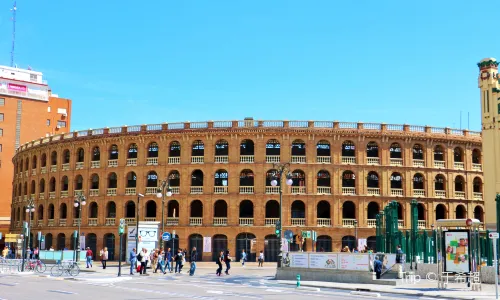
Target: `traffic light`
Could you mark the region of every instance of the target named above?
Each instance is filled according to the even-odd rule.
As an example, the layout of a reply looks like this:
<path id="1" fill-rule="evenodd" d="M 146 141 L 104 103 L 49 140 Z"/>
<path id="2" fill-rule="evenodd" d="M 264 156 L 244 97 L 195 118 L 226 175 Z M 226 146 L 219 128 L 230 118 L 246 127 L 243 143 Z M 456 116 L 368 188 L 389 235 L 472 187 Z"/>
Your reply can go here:
<path id="1" fill-rule="evenodd" d="M 119 235 L 120 235 L 124 234 L 125 230 L 125 221 L 124 219 L 120 219 L 119 228 L 118 226 L 118 231 Z"/>
<path id="2" fill-rule="evenodd" d="M 275 234 L 279 237 L 281 236 L 281 225 L 279 221 L 277 221 L 276 224 L 275 230 Z"/>

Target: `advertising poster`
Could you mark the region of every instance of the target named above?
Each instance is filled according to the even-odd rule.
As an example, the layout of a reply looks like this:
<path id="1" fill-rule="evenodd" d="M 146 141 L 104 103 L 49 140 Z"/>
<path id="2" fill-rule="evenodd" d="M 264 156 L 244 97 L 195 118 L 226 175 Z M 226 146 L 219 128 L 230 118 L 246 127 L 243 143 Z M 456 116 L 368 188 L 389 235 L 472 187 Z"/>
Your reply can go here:
<path id="1" fill-rule="evenodd" d="M 302 268 L 308 268 L 308 261 L 309 261 L 307 253 L 294 253 L 286 252 L 283 258 L 283 267 Z"/>
<path id="2" fill-rule="evenodd" d="M 211 237 L 204 237 L 203 240 L 203 252 L 212 252 Z"/>
<path id="3" fill-rule="evenodd" d="M 382 263 L 382 272 L 383 272 L 388 269 L 391 269 L 396 263 L 396 254 L 383 254 L 378 253 L 376 254 L 371 254 L 369 255 L 369 259 L 370 271 L 373 271 L 373 263 L 375 259 L 377 256 Z"/>
<path id="4" fill-rule="evenodd" d="M 346 270 L 367 271 L 369 270 L 369 255 L 367 254 L 338 254 L 338 269 Z"/>
<path id="5" fill-rule="evenodd" d="M 310 253 L 309 256 L 309 268 L 326 269 L 337 269 L 337 265 L 338 255 L 336 254 L 328 254 Z"/>
<path id="6" fill-rule="evenodd" d="M 444 244 L 445 254 L 445 272 L 464 273 L 470 273 L 470 260 L 468 243 L 469 241 L 469 235 L 468 231 L 446 231 L 445 234 Z"/>

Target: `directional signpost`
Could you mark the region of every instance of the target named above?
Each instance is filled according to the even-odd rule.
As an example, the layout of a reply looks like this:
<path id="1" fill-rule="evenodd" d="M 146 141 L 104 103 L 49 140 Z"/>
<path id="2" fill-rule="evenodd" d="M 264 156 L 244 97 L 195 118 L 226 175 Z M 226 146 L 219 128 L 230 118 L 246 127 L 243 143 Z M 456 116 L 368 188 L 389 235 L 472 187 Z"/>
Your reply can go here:
<path id="1" fill-rule="evenodd" d="M 168 242 L 171 238 L 171 236 L 169 232 L 164 232 L 162 235 L 162 239 L 164 242 Z"/>
<path id="2" fill-rule="evenodd" d="M 122 252 L 122 240 L 125 229 L 126 223 L 124 218 L 121 218 L 119 224 L 118 232 L 119 236 L 119 265 L 118 276 L 121 276 L 121 270 Z"/>
<path id="3" fill-rule="evenodd" d="M 497 232 L 490 232 L 489 234 L 489 238 L 492 239 L 493 249 L 494 268 L 495 272 L 496 273 L 498 272 L 498 268 L 497 251 L 497 240 L 499 237 L 499 233 Z M 495 286 L 496 298 L 494 299 L 498 299 L 498 274 L 496 274 L 495 275 Z"/>

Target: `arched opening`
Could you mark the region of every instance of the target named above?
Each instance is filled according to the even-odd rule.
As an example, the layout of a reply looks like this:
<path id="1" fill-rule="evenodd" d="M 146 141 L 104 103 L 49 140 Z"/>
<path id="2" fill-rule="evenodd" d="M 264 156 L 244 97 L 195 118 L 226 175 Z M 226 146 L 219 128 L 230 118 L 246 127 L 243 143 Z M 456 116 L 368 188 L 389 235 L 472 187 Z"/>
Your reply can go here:
<path id="1" fill-rule="evenodd" d="M 465 191 L 464 188 L 465 181 L 463 177 L 459 175 L 455 177 L 455 191 L 458 192 L 463 192 Z"/>
<path id="2" fill-rule="evenodd" d="M 47 163 L 47 156 L 44 152 L 41 156 L 41 167 L 46 167 Z"/>
<path id="3" fill-rule="evenodd" d="M 265 211 L 265 218 L 268 219 L 275 219 L 279 218 L 279 205 L 278 201 L 274 200 L 270 200 L 266 202 Z"/>
<path id="4" fill-rule="evenodd" d="M 444 150 L 442 146 L 438 145 L 434 147 L 434 161 L 444 161 Z"/>
<path id="5" fill-rule="evenodd" d="M 353 250 L 356 246 L 356 238 L 353 236 L 349 235 L 347 236 L 343 236 L 342 239 L 342 248 L 343 250 L 346 246 L 348 247 L 350 251 L 354 251 Z"/>
<path id="6" fill-rule="evenodd" d="M 355 146 L 353 142 L 349 140 L 342 142 L 342 147 L 341 151 L 342 157 L 355 157 L 356 155 L 355 150 Z"/>
<path id="7" fill-rule="evenodd" d="M 180 185 L 180 174 L 178 171 L 174 170 L 170 172 L 168 176 L 170 185 L 172 187 L 179 187 Z"/>
<path id="8" fill-rule="evenodd" d="M 254 218 L 254 209 L 252 201 L 248 200 L 242 200 L 239 206 L 239 218 Z"/>
<path id="9" fill-rule="evenodd" d="M 158 187 L 158 176 L 156 172 L 154 171 L 149 171 L 147 175 L 147 179 L 146 186 L 151 188 L 154 187 Z"/>
<path id="10" fill-rule="evenodd" d="M 222 140 L 218 140 L 215 145 L 215 156 L 228 156 L 228 145 L 229 147 L 227 140 L 221 139 Z"/>
<path id="11" fill-rule="evenodd" d="M 227 205 L 226 201 L 222 200 L 217 200 L 214 205 L 214 218 L 227 218 Z"/>
<path id="12" fill-rule="evenodd" d="M 180 211 L 179 208 L 179 203 L 175 200 L 170 200 L 167 205 L 167 217 L 170 218 L 178 218 L 179 216 Z"/>
<path id="13" fill-rule="evenodd" d="M 155 142 L 151 142 L 148 146 L 148 152 L 147 157 L 150 158 L 157 158 L 159 153 L 159 147 L 157 143 Z"/>
<path id="14" fill-rule="evenodd" d="M 254 186 L 254 175 L 253 171 L 248 169 L 245 169 L 241 171 L 240 176 L 240 186 Z"/>
<path id="15" fill-rule="evenodd" d="M 48 211 L 48 218 L 49 220 L 53 220 L 55 216 L 55 209 L 53 204 L 49 204 Z"/>
<path id="16" fill-rule="evenodd" d="M 54 151 L 51 154 L 51 166 L 53 166 L 57 165 L 57 153 L 58 152 Z M 22 166 L 22 161 L 21 164 Z"/>
<path id="17" fill-rule="evenodd" d="M 280 186 L 279 174 L 276 169 L 271 169 L 266 172 L 266 176 L 265 181 L 266 187 L 268 187 L 272 186 L 271 183 L 271 182 L 275 177 L 277 181 L 277 186 Z"/>
<path id="18" fill-rule="evenodd" d="M 467 217 L 467 213 L 466 208 L 462 205 L 457 205 L 455 213 L 456 213 L 456 219 L 465 219 Z"/>
<path id="19" fill-rule="evenodd" d="M 169 152 L 169 157 L 180 157 L 181 153 L 181 146 L 179 142 L 177 141 L 173 141 L 170 143 Z"/>
<path id="20" fill-rule="evenodd" d="M 418 173 L 416 173 L 413 177 L 413 189 L 416 190 L 423 190 L 424 188 L 424 178 L 422 174 Z"/>
<path id="21" fill-rule="evenodd" d="M 279 239 L 276 235 L 273 234 L 265 236 L 264 245 L 264 258 L 265 262 L 277 262 L 278 260 L 278 256 L 280 248 L 280 243 Z"/>
<path id="22" fill-rule="evenodd" d="M 203 173 L 201 170 L 197 169 L 192 172 L 191 179 L 191 186 L 203 187 Z"/>
<path id="23" fill-rule="evenodd" d="M 91 177 L 91 189 L 94 190 L 98 190 L 99 188 L 99 176 L 97 174 L 93 174 Z"/>
<path id="24" fill-rule="evenodd" d="M 377 244 L 376 240 L 376 236 L 371 236 L 367 238 L 367 246 L 368 250 L 372 250 L 375 254 L 376 253 L 378 252 L 376 248 L 376 244 Z"/>
<path id="25" fill-rule="evenodd" d="M 59 233 L 57 237 L 57 250 L 59 251 L 64 250 L 66 249 L 65 238 L 65 234 L 63 233 Z"/>
<path id="26" fill-rule="evenodd" d="M 329 202 L 325 200 L 323 200 L 317 203 L 317 213 L 318 225 L 331 225 L 330 221 L 331 217 L 331 207 Z M 322 222 L 325 224 L 321 224 L 320 219 L 322 219 L 326 222 Z"/>
<path id="27" fill-rule="evenodd" d="M 43 220 L 44 218 L 44 209 L 43 205 L 40 204 L 38 207 L 37 214 L 37 219 L 39 220 Z"/>
<path id="28" fill-rule="evenodd" d="M 247 254 L 246 261 L 250 262 L 254 262 L 256 261 L 256 257 L 255 253 L 251 253 L 251 246 L 252 240 L 256 239 L 255 235 L 250 233 L 241 233 L 236 236 L 236 254 L 235 254 L 237 261 L 241 261 L 242 253 L 244 250 Z"/>
<path id="29" fill-rule="evenodd" d="M 463 159 L 463 152 L 462 148 L 458 147 L 455 147 L 454 150 L 454 162 L 461 162 L 465 161 Z"/>
<path id="30" fill-rule="evenodd" d="M 203 216 L 203 205 L 201 201 L 199 200 L 195 200 L 191 202 L 190 209 L 190 217 L 193 218 L 202 218 Z"/>
<path id="31" fill-rule="evenodd" d="M 355 188 L 355 175 L 352 171 L 348 170 L 342 173 L 342 187 L 345 188 Z"/>
<path id="32" fill-rule="evenodd" d="M 30 186 L 30 194 L 34 195 L 36 192 L 36 184 L 34 180 L 32 180 Z"/>
<path id="33" fill-rule="evenodd" d="M 402 189 L 402 177 L 400 173 L 396 172 L 395 172 L 391 174 L 390 181 L 391 185 L 391 189 Z"/>
<path id="34" fill-rule="evenodd" d="M 45 250 L 49 250 L 52 246 L 53 248 L 53 235 L 50 233 L 49 233 L 45 235 Z"/>
<path id="35" fill-rule="evenodd" d="M 474 208 L 474 218 L 482 222 L 483 222 L 483 215 L 484 217 L 483 208 L 479 205 Z"/>
<path id="36" fill-rule="evenodd" d="M 438 204 L 436 207 L 435 212 L 435 216 L 436 220 L 447 219 L 446 214 L 446 209 L 444 205 L 442 204 Z"/>
<path id="37" fill-rule="evenodd" d="M 481 153 L 479 149 L 473 149 L 472 154 L 472 163 L 475 164 L 481 164 Z"/>
<path id="38" fill-rule="evenodd" d="M 108 249 L 108 260 L 112 261 L 115 260 L 115 235 L 111 233 L 108 233 L 104 235 L 104 247 L 107 247 Z"/>
<path id="39" fill-rule="evenodd" d="M 306 154 L 306 145 L 304 141 L 302 140 L 295 140 L 292 142 L 291 151 L 291 155 L 294 156 L 305 156 Z"/>
<path id="40" fill-rule="evenodd" d="M 425 208 L 424 204 L 420 203 L 418 203 L 417 206 L 418 220 L 426 220 L 425 213 Z"/>
<path id="41" fill-rule="evenodd" d="M 342 218 L 345 219 L 356 219 L 356 211 L 354 203 L 351 201 L 345 201 L 342 206 Z"/>
<path id="42" fill-rule="evenodd" d="M 156 219 L 156 215 L 157 207 L 156 203 L 154 200 L 150 200 L 146 202 L 145 211 L 146 209 L 145 216 L 147 218 L 151 218 L 155 220 Z"/>
<path id="43" fill-rule="evenodd" d="M 97 238 L 96 234 L 92 233 L 90 233 L 86 235 L 86 246 L 90 248 L 92 251 L 94 260 L 96 259 L 98 254 L 97 249 Z"/>
<path id="44" fill-rule="evenodd" d="M 115 202 L 111 201 L 107 203 L 106 210 L 106 217 L 109 218 L 116 218 L 116 206 Z"/>
<path id="45" fill-rule="evenodd" d="M 403 207 L 398 201 L 397 203 L 398 219 L 399 220 L 404 220 Z"/>
<path id="46" fill-rule="evenodd" d="M 415 144 L 413 147 L 413 160 L 424 160 L 424 152 L 423 148 L 421 144 Z"/>
<path id="47" fill-rule="evenodd" d="M 136 143 L 133 143 L 129 145 L 127 156 L 128 159 L 137 159 L 138 155 L 138 147 Z"/>
<path id="48" fill-rule="evenodd" d="M 330 236 L 326 235 L 322 235 L 317 237 L 316 246 L 316 252 L 332 252 L 332 239 Z"/>
<path id="49" fill-rule="evenodd" d="M 291 208 L 291 218 L 294 219 L 305 219 L 305 203 L 300 200 L 296 200 L 292 203 Z M 293 225 L 293 221 L 292 219 L 292 223 Z"/>
<path id="50" fill-rule="evenodd" d="M 98 206 L 96 202 L 92 202 L 89 206 L 89 218 L 98 218 Z"/>
<path id="51" fill-rule="evenodd" d="M 305 187 L 306 185 L 306 180 L 305 173 L 301 170 L 297 169 L 299 170 L 294 170 L 292 173 L 292 182 L 293 180 L 292 186 L 297 187 Z"/>
<path id="52" fill-rule="evenodd" d="M 63 152 L 62 163 L 65 164 L 69 164 L 70 162 L 70 151 L 67 149 L 66 148 Z M 28 170 L 28 163 L 26 166 L 26 170 Z M 28 162 L 28 160 L 25 161 Z"/>
<path id="53" fill-rule="evenodd" d="M 331 181 L 330 174 L 328 171 L 324 170 L 320 170 L 317 174 L 317 186 L 320 187 L 330 187 L 331 185 Z"/>
<path id="54" fill-rule="evenodd" d="M 198 261 L 202 261 L 203 247 L 203 239 L 202 235 L 198 234 L 191 234 L 189 237 L 189 246 L 188 251 L 193 251 L 191 250 L 195 247 L 197 251 L 197 259 Z"/>
<path id="55" fill-rule="evenodd" d="M 227 171 L 223 169 L 218 169 L 220 170 L 217 170 L 214 176 L 214 186 L 217 187 L 227 187 L 228 185 L 228 173 Z"/>
<path id="56" fill-rule="evenodd" d="M 117 160 L 119 156 L 118 146 L 114 144 L 110 146 L 109 153 L 109 160 Z"/>
<path id="57" fill-rule="evenodd" d="M 110 174 L 108 180 L 108 188 L 117 188 L 117 177 L 116 172 L 115 174 L 114 172 Z M 135 176 L 135 173 L 134 174 Z"/>
<path id="58" fill-rule="evenodd" d="M 473 192 L 476 193 L 482 193 L 482 182 L 481 178 L 477 177 L 475 177 L 473 181 Z"/>
<path id="59" fill-rule="evenodd" d="M 191 156 L 198 157 L 203 157 L 204 155 L 204 143 L 200 140 L 195 140 L 192 145 L 192 147 Z"/>
<path id="60" fill-rule="evenodd" d="M 266 156 L 280 156 L 280 145 L 279 141 L 275 139 L 271 139 L 266 142 Z M 279 158 L 278 161 L 276 162 L 279 162 Z"/>
<path id="61" fill-rule="evenodd" d="M 83 190 L 83 176 L 81 175 L 77 175 L 75 179 L 75 186 L 74 190 L 76 191 L 80 191 Z"/>
<path id="62" fill-rule="evenodd" d="M 83 148 L 79 148 L 77 151 L 77 162 L 79 163 L 83 163 L 84 161 L 85 156 L 85 152 Z"/>
<path id="63" fill-rule="evenodd" d="M 135 173 L 136 172 L 129 172 L 127 175 L 127 182 L 126 187 L 129 188 L 136 188 L 137 184 L 137 177 Z"/>
<path id="64" fill-rule="evenodd" d="M 60 219 L 67 219 L 67 207 L 65 203 L 63 203 L 60 205 L 60 209 L 59 213 Z"/>
<path id="65" fill-rule="evenodd" d="M 100 148 L 97 146 L 95 146 L 92 151 L 92 161 L 100 161 Z"/>
<path id="66" fill-rule="evenodd" d="M 218 234 L 219 235 L 214 235 L 212 239 L 213 240 L 212 247 L 212 261 L 216 261 L 220 255 L 220 251 L 224 251 L 224 255 L 226 250 L 228 250 L 228 242 L 227 237 L 226 235 Z"/>
<path id="67" fill-rule="evenodd" d="M 367 146 L 366 153 L 367 157 L 374 158 L 379 158 L 379 150 L 378 145 L 376 142 L 372 141 L 367 144 Z"/>
<path id="68" fill-rule="evenodd" d="M 36 169 L 37 167 L 37 157 L 35 154 L 32 159 L 32 169 Z"/>
<path id="69" fill-rule="evenodd" d="M 61 182 L 61 191 L 68 191 L 69 187 L 69 181 L 67 176 L 63 176 Z"/>
<path id="70" fill-rule="evenodd" d="M 370 171 L 367 176 L 367 187 L 370 188 L 379 188 L 379 177 L 377 173 L 373 171 Z"/>
<path id="71" fill-rule="evenodd" d="M 437 174 L 435 178 L 435 190 L 444 191 L 445 189 L 445 177 L 441 174 Z"/>
<path id="72" fill-rule="evenodd" d="M 329 142 L 325 140 L 320 140 L 317 144 L 317 156 L 330 157 L 331 155 L 331 147 Z"/>
<path id="73" fill-rule="evenodd" d="M 128 218 L 136 218 L 136 206 L 134 201 L 128 201 L 125 206 L 125 217 Z"/>
<path id="74" fill-rule="evenodd" d="M 376 215 L 379 214 L 380 210 L 378 203 L 374 202 L 370 202 L 367 207 L 367 215 L 368 219 L 372 220 L 376 219 Z"/>
<path id="75" fill-rule="evenodd" d="M 240 145 L 240 155 L 243 156 L 250 155 L 254 155 L 254 144 L 253 140 L 247 139 L 246 139 L 242 141 Z"/>
<path id="76" fill-rule="evenodd" d="M 389 150 L 390 154 L 390 158 L 393 159 L 402 159 L 402 149 L 399 143 L 392 143 Z"/>

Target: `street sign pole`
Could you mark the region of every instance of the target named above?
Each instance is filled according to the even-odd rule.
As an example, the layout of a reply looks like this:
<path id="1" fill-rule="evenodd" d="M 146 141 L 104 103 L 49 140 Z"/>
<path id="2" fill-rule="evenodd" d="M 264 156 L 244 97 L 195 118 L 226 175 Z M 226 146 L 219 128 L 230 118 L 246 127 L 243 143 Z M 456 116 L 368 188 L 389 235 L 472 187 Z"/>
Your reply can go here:
<path id="1" fill-rule="evenodd" d="M 493 248 L 493 257 L 495 273 L 495 288 L 496 298 L 494 299 L 498 299 L 498 269 L 497 250 L 497 242 L 499 237 L 499 233 L 497 232 L 491 232 L 490 231 L 489 236 L 492 240 Z"/>

